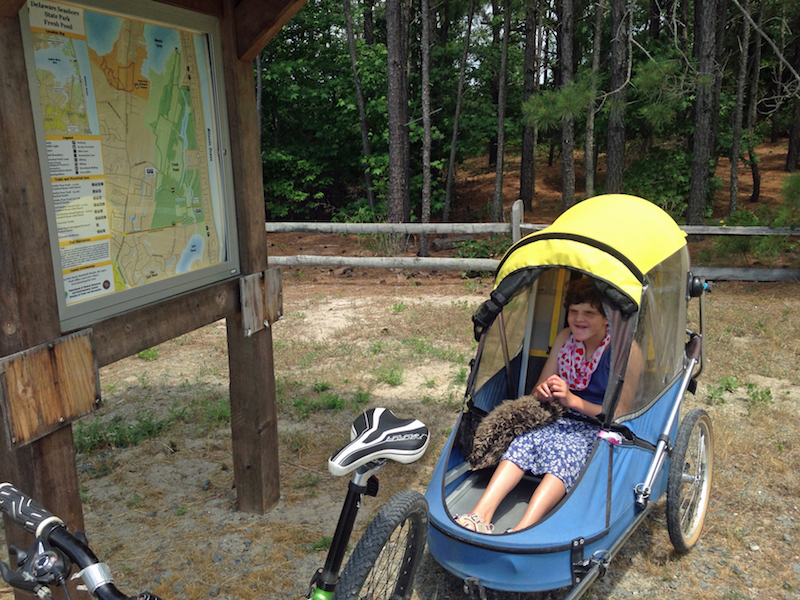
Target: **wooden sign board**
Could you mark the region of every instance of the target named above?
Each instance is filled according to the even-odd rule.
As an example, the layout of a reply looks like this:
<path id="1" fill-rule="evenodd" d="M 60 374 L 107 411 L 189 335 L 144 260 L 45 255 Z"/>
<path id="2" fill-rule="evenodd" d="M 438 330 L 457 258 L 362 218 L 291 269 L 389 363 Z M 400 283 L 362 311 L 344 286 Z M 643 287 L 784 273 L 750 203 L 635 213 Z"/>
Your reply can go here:
<path id="1" fill-rule="evenodd" d="M 43 437 L 64 425 L 94 410 L 100 403 L 100 391 L 99 374 L 92 345 L 91 330 L 84 330 L 45 344 L 0 359 L 0 403 L 3 419 L 12 448 L 24 445 Z"/>
<path id="2" fill-rule="evenodd" d="M 240 289 L 242 316 L 244 335 L 248 337 L 265 327 L 269 326 L 283 317 L 281 268 L 277 266 L 261 272 L 246 276 L 240 278 Z"/>

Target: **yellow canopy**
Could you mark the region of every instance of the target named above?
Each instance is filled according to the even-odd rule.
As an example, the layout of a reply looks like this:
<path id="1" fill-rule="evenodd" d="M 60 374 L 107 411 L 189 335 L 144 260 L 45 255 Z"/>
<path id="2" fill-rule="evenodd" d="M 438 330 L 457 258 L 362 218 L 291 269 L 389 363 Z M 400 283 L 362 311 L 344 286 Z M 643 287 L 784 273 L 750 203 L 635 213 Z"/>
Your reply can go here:
<path id="1" fill-rule="evenodd" d="M 508 250 L 497 269 L 495 287 L 508 275 L 520 269 L 541 266 L 560 266 L 579 270 L 606 281 L 621 290 L 639 305 L 644 276 L 654 267 L 686 245 L 685 234 L 668 214 L 652 203 L 637 197 L 619 194 L 608 194 L 587 199 L 564 212 L 551 226 L 523 238 Z"/>

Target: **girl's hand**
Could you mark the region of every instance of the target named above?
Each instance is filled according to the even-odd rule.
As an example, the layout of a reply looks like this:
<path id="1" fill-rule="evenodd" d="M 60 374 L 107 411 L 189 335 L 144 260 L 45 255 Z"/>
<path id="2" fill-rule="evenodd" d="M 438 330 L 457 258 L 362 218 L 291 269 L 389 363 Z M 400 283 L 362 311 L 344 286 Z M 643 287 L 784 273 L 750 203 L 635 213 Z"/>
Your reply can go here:
<path id="1" fill-rule="evenodd" d="M 555 400 L 563 403 L 562 399 L 566 393 L 569 393 L 568 387 L 565 381 L 557 375 L 552 375 L 543 382 L 538 385 L 535 389 L 538 399 L 543 402 L 549 402 Z"/>
<path id="2" fill-rule="evenodd" d="M 583 406 L 583 400 L 571 392 L 566 382 L 560 377 L 556 375 L 551 375 L 541 386 L 546 387 L 550 394 L 550 400 L 555 399 L 566 408 L 570 408 L 582 412 Z"/>

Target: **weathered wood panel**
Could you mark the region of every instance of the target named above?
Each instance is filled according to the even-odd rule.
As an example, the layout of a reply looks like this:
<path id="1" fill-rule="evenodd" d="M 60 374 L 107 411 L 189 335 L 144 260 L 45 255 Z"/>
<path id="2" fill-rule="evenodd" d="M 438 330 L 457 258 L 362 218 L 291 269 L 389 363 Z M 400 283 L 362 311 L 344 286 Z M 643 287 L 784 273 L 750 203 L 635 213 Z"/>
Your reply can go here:
<path id="1" fill-rule="evenodd" d="M 376 257 L 342 256 L 298 255 L 294 256 L 274 256 L 269 259 L 273 265 L 290 266 L 360 267 L 371 268 L 392 268 L 426 270 L 456 270 L 479 271 L 496 271 L 500 261 L 495 259 L 440 258 L 420 257 Z"/>
<path id="2" fill-rule="evenodd" d="M 234 476 L 237 493 L 237 509 L 261 514 L 279 501 L 279 463 L 271 330 L 265 329 L 250 337 L 243 335 L 242 313 L 228 319 L 227 335 L 228 339 Z M 255 97 L 253 62 L 238 60 L 234 0 L 225 0 L 222 25 L 223 61 L 226 78 L 226 96 L 229 119 L 241 274 L 246 275 L 265 271 L 267 267 L 263 180 Z"/>
<path id="3" fill-rule="evenodd" d="M 23 2 L 4 2 L 0 11 L 0 99 L 0 231 L 0 253 L 3 257 L 0 279 L 3 312 L 0 333 L 0 356 L 6 356 L 61 337 L 52 260 L 50 255 L 45 205 L 19 23 L 17 13 Z M 0 477 L 12 482 L 24 492 L 46 503 L 48 508 L 59 515 L 72 530 L 84 530 L 84 524 L 74 460 L 71 425 L 68 425 L 22 448 L 10 450 L 5 429 L 0 427 Z M 32 537 L 6 518 L 6 542 L 27 548 Z M 72 598 L 89 596 L 74 593 Z M 63 593 L 57 590 L 56 597 L 63 597 Z"/>
<path id="4" fill-rule="evenodd" d="M 266 2 L 262 0 L 241 0 L 237 6 L 235 14 L 236 20 L 238 59 L 244 61 L 253 61 L 264 47 L 280 30 L 304 5 L 307 0 L 274 0 Z"/>
<path id="5" fill-rule="evenodd" d="M 243 324 L 243 334 L 248 337 L 275 322 L 282 316 L 282 281 L 280 267 L 272 267 L 265 272 L 253 274 L 240 278 L 241 307 Z"/>
<path id="6" fill-rule="evenodd" d="M 226 12 L 223 22 L 223 65 L 226 81 L 226 99 L 228 110 L 234 185 L 236 201 L 237 225 L 241 271 L 244 275 L 263 271 L 267 268 L 264 194 L 259 132 L 255 98 L 254 70 L 252 62 L 238 61 L 236 47 L 236 33 L 233 0 L 225 0 Z"/>
<path id="7" fill-rule="evenodd" d="M 759 282 L 800 281 L 800 270 L 796 269 L 741 268 L 692 267 L 692 273 L 711 281 L 736 281 Z"/>
<path id="8" fill-rule="evenodd" d="M 90 331 L 86 330 L 47 344 L 23 351 L 0 360 L 0 375 L 2 379 L 0 390 L 4 421 L 12 444 L 19 446 L 41 438 L 70 422 L 94 410 L 100 398 L 99 377 L 94 358 Z"/>
<path id="9" fill-rule="evenodd" d="M 0 0 L 0 18 L 15 18 L 18 14 L 26 0 Z"/>
<path id="10" fill-rule="evenodd" d="M 216 17 L 221 18 L 222 16 L 222 4 L 221 0 L 157 0 L 165 4 L 176 6 Z"/>
<path id="11" fill-rule="evenodd" d="M 248 338 L 243 335 L 242 313 L 238 313 L 227 321 L 230 374 L 231 425 L 232 435 L 234 476 L 237 497 L 236 506 L 238 510 L 262 514 L 278 502 L 280 495 L 280 484 L 278 454 L 277 413 L 275 402 L 275 380 L 272 353 L 272 330 L 266 328 Z"/>
<path id="12" fill-rule="evenodd" d="M 239 283 L 237 279 L 213 285 L 162 301 L 156 306 L 147 306 L 132 312 L 119 315 L 93 325 L 93 337 L 98 365 L 104 366 L 231 315 L 239 310 Z"/>
<path id="13" fill-rule="evenodd" d="M 48 229 L 37 145 L 34 135 L 33 118 L 19 24 L 16 18 L 0 19 L 0 164 L 3 168 L 0 172 L 0 214 L 4 214 L 4 235 L 0 240 L 0 251 L 10 270 L 1 275 L 4 290 L 12 290 L 16 300 L 6 300 L 16 305 L 15 315 L 3 315 L 5 333 L 0 334 L 0 355 L 7 355 L 58 338 L 61 334 L 57 309 L 53 265 L 48 242 Z M 8 331 L 20 334 L 12 345 Z M 9 322 L 8 318 L 17 318 L 17 322 Z"/>

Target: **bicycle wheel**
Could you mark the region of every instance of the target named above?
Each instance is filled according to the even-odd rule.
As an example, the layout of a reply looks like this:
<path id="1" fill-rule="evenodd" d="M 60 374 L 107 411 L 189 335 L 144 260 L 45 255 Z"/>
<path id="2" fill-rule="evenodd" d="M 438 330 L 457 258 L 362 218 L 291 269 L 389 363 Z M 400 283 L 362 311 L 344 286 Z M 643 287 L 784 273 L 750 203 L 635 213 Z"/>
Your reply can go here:
<path id="1" fill-rule="evenodd" d="M 670 539 L 676 551 L 686 554 L 699 540 L 709 500 L 713 465 L 713 432 L 708 414 L 703 409 L 694 409 L 687 414 L 679 428 L 676 442 L 673 448 L 668 476 L 666 518 Z"/>
<path id="2" fill-rule="evenodd" d="M 389 599 L 398 600 L 410 597 L 415 573 L 421 559 L 427 536 L 428 516 L 426 499 L 419 493 L 412 490 L 403 490 L 390 499 L 367 528 L 357 545 L 344 569 L 333 596 L 334 600 L 368 600 Z"/>

